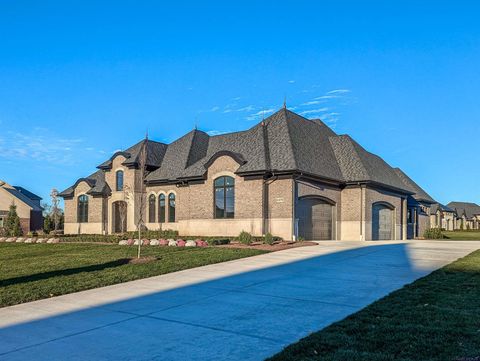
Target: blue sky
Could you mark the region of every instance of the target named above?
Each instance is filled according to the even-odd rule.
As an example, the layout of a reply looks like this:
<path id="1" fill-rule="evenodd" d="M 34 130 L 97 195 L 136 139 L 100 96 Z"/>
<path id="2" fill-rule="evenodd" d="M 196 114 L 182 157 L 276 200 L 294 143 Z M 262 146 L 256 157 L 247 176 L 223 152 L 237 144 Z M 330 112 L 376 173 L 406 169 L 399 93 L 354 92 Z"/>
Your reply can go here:
<path id="1" fill-rule="evenodd" d="M 459 200 L 480 202 L 479 188 L 480 38 L 479 6 L 473 2 L 353 1 L 214 1 L 194 2 L 102 1 L 17 1 L 0 1 L 0 178 L 14 184 L 22 185 L 47 199 L 52 186 L 62 190 L 79 178 L 89 174 L 115 151 L 132 145 L 144 136 L 146 129 L 153 140 L 170 142 L 197 126 L 213 134 L 246 129 L 260 121 L 263 113 L 267 114 L 281 107 L 285 96 L 289 108 L 308 117 L 320 117 L 339 134 L 348 133 L 368 150 L 378 154 L 393 166 L 399 166 L 440 202 Z"/>

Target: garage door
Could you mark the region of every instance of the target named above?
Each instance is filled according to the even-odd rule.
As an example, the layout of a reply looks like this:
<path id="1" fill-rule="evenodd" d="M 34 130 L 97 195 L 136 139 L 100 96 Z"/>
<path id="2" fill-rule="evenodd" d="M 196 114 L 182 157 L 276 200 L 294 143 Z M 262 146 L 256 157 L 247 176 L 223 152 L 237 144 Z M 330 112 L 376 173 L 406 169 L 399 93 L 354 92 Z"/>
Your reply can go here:
<path id="1" fill-rule="evenodd" d="M 304 198 L 299 200 L 299 204 L 297 210 L 297 214 L 299 221 L 299 236 L 300 236 L 307 240 L 332 240 L 332 235 L 333 205 L 321 199 L 315 198 Z"/>
<path id="2" fill-rule="evenodd" d="M 374 204 L 372 208 L 372 240 L 391 240 L 393 237 L 393 210 L 387 206 L 383 204 Z"/>

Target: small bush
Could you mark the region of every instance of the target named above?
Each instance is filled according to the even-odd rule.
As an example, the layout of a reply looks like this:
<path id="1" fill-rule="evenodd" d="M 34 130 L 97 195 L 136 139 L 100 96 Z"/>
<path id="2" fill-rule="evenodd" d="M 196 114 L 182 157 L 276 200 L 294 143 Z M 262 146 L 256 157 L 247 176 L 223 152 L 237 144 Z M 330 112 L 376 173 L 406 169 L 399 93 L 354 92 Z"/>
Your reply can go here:
<path id="1" fill-rule="evenodd" d="M 230 239 L 207 239 L 208 246 L 209 245 L 211 246 L 216 245 L 225 245 L 230 243 Z"/>
<path id="2" fill-rule="evenodd" d="M 250 233 L 243 231 L 242 231 L 238 237 L 238 241 L 243 244 L 250 245 L 253 241 L 253 237 Z"/>
<path id="3" fill-rule="evenodd" d="M 444 237 L 444 236 L 440 228 L 429 228 L 431 229 L 427 229 L 424 233 L 424 238 L 429 239 L 443 239 Z"/>
<path id="4" fill-rule="evenodd" d="M 272 234 L 271 233 L 267 233 L 264 238 L 264 243 L 270 245 L 272 245 L 274 242 L 274 238 Z"/>

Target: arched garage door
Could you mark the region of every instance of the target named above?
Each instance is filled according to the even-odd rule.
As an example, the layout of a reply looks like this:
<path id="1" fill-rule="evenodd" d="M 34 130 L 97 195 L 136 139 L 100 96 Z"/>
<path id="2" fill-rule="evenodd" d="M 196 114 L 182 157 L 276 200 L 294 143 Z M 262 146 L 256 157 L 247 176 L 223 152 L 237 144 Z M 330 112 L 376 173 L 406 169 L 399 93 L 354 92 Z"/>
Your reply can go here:
<path id="1" fill-rule="evenodd" d="M 393 239 L 393 207 L 383 203 L 377 203 L 372 205 L 372 240 L 389 240 Z"/>
<path id="2" fill-rule="evenodd" d="M 332 227 L 333 221 L 333 204 L 325 200 L 318 198 L 300 198 L 298 203 L 297 214 L 299 220 L 298 227 L 299 236 L 307 240 L 331 240 L 333 237 Z"/>

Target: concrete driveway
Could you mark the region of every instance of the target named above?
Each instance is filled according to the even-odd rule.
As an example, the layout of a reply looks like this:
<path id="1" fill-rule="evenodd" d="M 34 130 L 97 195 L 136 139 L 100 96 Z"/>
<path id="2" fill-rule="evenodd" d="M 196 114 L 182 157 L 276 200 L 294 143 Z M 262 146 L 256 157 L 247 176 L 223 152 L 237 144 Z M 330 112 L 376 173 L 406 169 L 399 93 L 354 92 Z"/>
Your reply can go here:
<path id="1" fill-rule="evenodd" d="M 0 360 L 262 360 L 301 338 L 347 316 L 396 289 L 452 261 L 480 248 L 480 242 L 442 241 L 412 241 L 407 243 L 399 242 L 324 242 L 317 246 L 298 248 L 199 268 L 0 309 Z"/>

